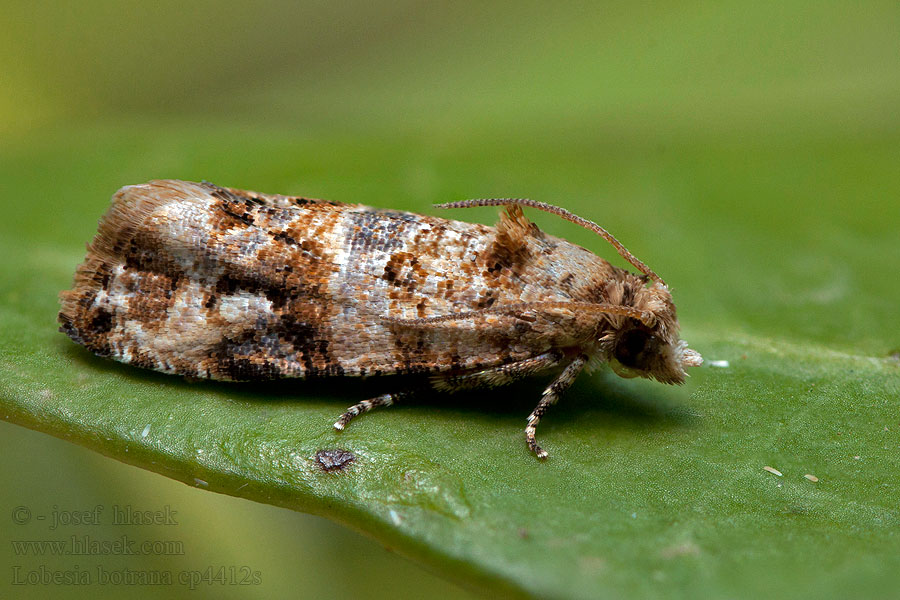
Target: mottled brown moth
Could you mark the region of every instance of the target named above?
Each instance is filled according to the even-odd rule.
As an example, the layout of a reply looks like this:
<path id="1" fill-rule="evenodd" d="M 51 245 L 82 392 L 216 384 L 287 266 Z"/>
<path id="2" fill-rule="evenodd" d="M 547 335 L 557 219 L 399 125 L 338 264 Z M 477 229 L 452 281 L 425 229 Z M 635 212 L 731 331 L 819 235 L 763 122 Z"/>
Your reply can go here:
<path id="1" fill-rule="evenodd" d="M 250 381 L 295 377 L 408 375 L 407 381 L 427 381 L 427 388 L 451 392 L 504 385 L 529 375 L 559 370 L 528 419 L 525 435 L 528 446 L 540 459 L 548 455 L 535 441 L 535 429 L 542 416 L 584 368 L 605 362 L 623 377 L 644 376 L 670 385 L 684 382 L 685 368 L 702 364 L 701 356 L 679 338 L 675 306 L 665 282 L 600 226 L 558 207 L 523 199 L 466 200 L 438 207 L 505 206 L 495 227 L 365 206 L 223 188 L 207 183 L 162 180 L 122 188 L 115 195 L 69 291 L 61 292 L 60 330 L 96 354 L 141 367 L 198 378 Z M 614 266 L 585 249 L 545 233 L 523 215 L 522 206 L 550 212 L 601 235 L 640 273 L 636 274 Z M 352 405 L 333 426 L 340 431 L 357 415 L 422 390 L 411 386 Z"/>

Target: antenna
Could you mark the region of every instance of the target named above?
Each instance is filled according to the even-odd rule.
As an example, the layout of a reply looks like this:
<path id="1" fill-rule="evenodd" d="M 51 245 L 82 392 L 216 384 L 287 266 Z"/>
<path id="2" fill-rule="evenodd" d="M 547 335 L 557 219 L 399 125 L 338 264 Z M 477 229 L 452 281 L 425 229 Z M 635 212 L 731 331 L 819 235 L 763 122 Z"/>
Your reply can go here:
<path id="1" fill-rule="evenodd" d="M 622 257 L 645 275 L 665 287 L 665 282 L 643 262 L 638 259 L 629 251 L 613 236 L 606 230 L 592 221 L 583 218 L 565 209 L 552 205 L 528 199 L 506 198 L 487 198 L 485 199 L 472 199 L 433 205 L 441 209 L 493 206 L 519 205 L 534 208 L 557 215 L 566 220 L 581 226 L 598 234 L 611 244 Z"/>

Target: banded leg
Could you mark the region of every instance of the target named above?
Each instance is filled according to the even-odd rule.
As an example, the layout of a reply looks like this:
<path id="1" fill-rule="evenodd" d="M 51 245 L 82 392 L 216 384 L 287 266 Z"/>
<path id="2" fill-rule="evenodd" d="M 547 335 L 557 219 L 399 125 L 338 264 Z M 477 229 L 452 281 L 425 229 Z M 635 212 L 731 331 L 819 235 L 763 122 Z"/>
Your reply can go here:
<path id="1" fill-rule="evenodd" d="M 333 425 L 338 431 L 342 431 L 353 418 L 359 415 L 370 411 L 375 408 L 385 406 L 390 406 L 402 398 L 411 396 L 413 392 L 400 392 L 396 393 L 387 393 L 358 403 L 347 409 Z"/>
<path id="2" fill-rule="evenodd" d="M 535 357 L 478 371 L 453 375 L 437 375 L 431 378 L 432 385 L 435 389 L 446 392 L 455 392 L 472 389 L 497 387 L 509 384 L 515 381 L 559 365 L 563 359 L 563 355 L 558 352 L 548 352 Z"/>
<path id="3" fill-rule="evenodd" d="M 549 455 L 535 441 L 535 429 L 546 410 L 558 400 L 561 393 L 572 385 L 581 371 L 590 359 L 585 355 L 578 355 L 545 390 L 539 403 L 529 416 L 527 420 L 528 424 L 525 430 L 525 436 L 528 447 L 540 459 L 545 459 Z"/>

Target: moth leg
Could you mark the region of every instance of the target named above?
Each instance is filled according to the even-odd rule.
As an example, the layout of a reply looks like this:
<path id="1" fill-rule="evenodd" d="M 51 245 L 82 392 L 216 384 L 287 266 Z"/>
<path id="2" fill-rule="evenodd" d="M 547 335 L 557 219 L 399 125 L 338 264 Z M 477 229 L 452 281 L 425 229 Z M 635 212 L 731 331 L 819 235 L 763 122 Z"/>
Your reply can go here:
<path id="1" fill-rule="evenodd" d="M 450 392 L 482 388 L 499 387 L 558 365 L 563 361 L 563 355 L 558 352 L 548 352 L 532 358 L 469 373 L 451 375 L 443 374 L 434 376 L 431 381 L 434 388 L 441 391 Z"/>
<path id="2" fill-rule="evenodd" d="M 556 403 L 562 393 L 573 384 L 579 374 L 589 360 L 588 356 L 579 354 L 545 390 L 539 403 L 529 416 L 527 420 L 528 424 L 525 430 L 525 436 L 528 447 L 539 459 L 547 459 L 548 453 L 539 446 L 535 439 L 535 430 L 541 418 L 550 406 Z"/>
<path id="3" fill-rule="evenodd" d="M 410 396 L 412 392 L 401 392 L 397 393 L 387 393 L 358 403 L 347 409 L 333 425 L 338 431 L 342 431 L 353 418 L 359 415 L 370 411 L 375 408 L 385 406 L 390 406 L 402 398 Z"/>

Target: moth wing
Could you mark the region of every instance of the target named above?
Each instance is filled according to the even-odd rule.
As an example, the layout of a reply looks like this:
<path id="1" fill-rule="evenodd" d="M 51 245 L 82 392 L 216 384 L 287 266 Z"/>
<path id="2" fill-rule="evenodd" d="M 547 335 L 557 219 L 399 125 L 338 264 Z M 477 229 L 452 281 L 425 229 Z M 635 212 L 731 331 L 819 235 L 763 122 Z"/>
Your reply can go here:
<path id="1" fill-rule="evenodd" d="M 83 262 L 77 270 L 73 289 L 62 293 L 59 319 L 62 331 L 97 354 L 159 371 L 222 379 L 262 379 L 332 371 L 340 369 L 325 352 L 322 313 L 326 305 L 318 282 L 324 281 L 333 265 L 322 253 L 325 244 L 305 244 L 299 233 L 311 231 L 310 218 L 326 224 L 344 205 L 300 198 L 260 195 L 203 184 L 166 180 L 122 188 L 114 197 Z"/>

